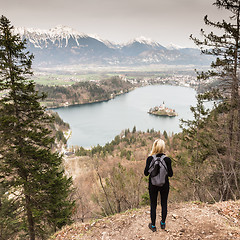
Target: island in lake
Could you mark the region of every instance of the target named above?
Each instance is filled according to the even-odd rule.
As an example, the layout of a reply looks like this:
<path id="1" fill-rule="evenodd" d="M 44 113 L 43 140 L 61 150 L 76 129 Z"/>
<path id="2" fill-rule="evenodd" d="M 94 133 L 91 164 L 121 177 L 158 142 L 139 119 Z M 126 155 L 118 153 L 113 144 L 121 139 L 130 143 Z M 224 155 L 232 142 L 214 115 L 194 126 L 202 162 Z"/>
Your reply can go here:
<path id="1" fill-rule="evenodd" d="M 174 109 L 167 108 L 164 103 L 163 101 L 163 104 L 159 106 L 155 106 L 155 107 L 150 109 L 148 112 L 150 114 L 156 115 L 159 116 L 166 116 L 173 117 L 178 115 L 175 111 Z"/>

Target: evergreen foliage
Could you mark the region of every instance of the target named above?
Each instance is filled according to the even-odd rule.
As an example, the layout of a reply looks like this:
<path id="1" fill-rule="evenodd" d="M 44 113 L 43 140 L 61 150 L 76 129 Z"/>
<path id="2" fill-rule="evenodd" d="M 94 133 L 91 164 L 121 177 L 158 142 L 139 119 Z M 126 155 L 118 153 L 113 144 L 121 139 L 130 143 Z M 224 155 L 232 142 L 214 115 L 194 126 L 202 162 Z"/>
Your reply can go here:
<path id="1" fill-rule="evenodd" d="M 210 20 L 206 15 L 204 21 L 206 25 L 214 28 L 220 31 L 221 35 L 217 35 L 212 32 L 207 34 L 202 28 L 203 41 L 191 36 L 194 41 L 201 49 L 202 53 L 215 56 L 216 60 L 211 65 L 211 71 L 198 73 L 199 84 L 200 82 L 213 77 L 217 79 L 219 83 L 214 89 L 202 95 L 198 95 L 198 102 L 197 107 L 191 109 L 194 114 L 194 121 L 187 121 L 188 129 L 184 129 L 184 134 L 185 146 L 191 154 L 191 163 L 195 169 L 195 178 L 191 180 L 197 187 L 195 193 L 198 193 L 198 199 L 206 199 L 206 195 L 203 197 L 203 185 L 206 193 L 215 201 L 221 200 L 236 199 L 240 197 L 240 191 L 239 187 L 240 183 L 240 152 L 239 148 L 240 140 L 240 99 L 239 82 L 240 36 L 240 0 L 217 0 L 213 3 L 219 10 L 223 9 L 229 11 L 229 19 L 215 22 Z M 215 100 L 214 110 L 210 113 L 206 113 L 203 107 L 203 100 Z M 208 171 L 204 171 L 205 164 L 208 160 Z M 202 186 L 201 190 L 198 188 Z"/>
<path id="2" fill-rule="evenodd" d="M 20 219 L 19 218 L 19 207 L 18 209 L 19 204 L 17 200 L 12 197 L 10 192 L 7 192 L 7 189 L 4 189 L 4 186 L 0 185 L 0 239 L 5 240 L 10 239 L 14 239 L 20 229 L 19 226 Z"/>
<path id="3" fill-rule="evenodd" d="M 45 98 L 45 94 L 40 94 L 36 91 L 34 82 L 28 79 L 32 74 L 31 68 L 33 56 L 26 51 L 25 42 L 20 39 L 19 35 L 14 35 L 12 27 L 9 20 L 5 17 L 1 15 L 0 22 L 0 91 L 4 94 L 0 100 L 0 187 L 5 190 L 0 196 L 0 201 L 6 203 L 11 200 L 5 197 L 7 192 L 11 192 L 13 196 L 12 201 L 16 202 L 15 210 L 9 215 L 5 208 L 6 215 L 5 215 L 9 230 L 13 223 L 7 220 L 13 217 L 13 214 L 19 214 L 16 218 L 19 222 L 19 226 L 23 239 L 30 238 L 28 239 L 33 240 L 37 238 L 46 239 L 48 234 L 70 222 L 72 208 L 74 203 L 69 200 L 72 181 L 64 175 L 64 171 L 61 169 L 62 157 L 51 151 L 51 147 L 54 141 L 50 136 L 50 131 L 47 127 L 53 120 L 40 104 L 39 101 Z M 0 208 L 1 217 L 4 217 Z"/>
<path id="4" fill-rule="evenodd" d="M 204 191 L 202 190 L 206 184 L 204 181 L 206 176 L 205 172 L 204 163 L 208 159 L 209 155 L 209 145 L 211 141 L 209 138 L 209 133 L 206 126 L 208 123 L 209 113 L 209 109 L 204 108 L 204 95 L 199 94 L 197 97 L 197 104 L 195 107 L 191 106 L 191 110 L 194 116 L 193 120 L 182 121 L 181 128 L 182 126 L 183 131 L 181 135 L 182 142 L 182 146 L 187 150 L 189 156 L 189 161 L 185 161 L 181 160 L 183 167 L 182 169 L 185 173 L 192 185 L 193 189 L 193 194 L 192 199 L 196 200 L 205 201 Z M 183 168 L 184 164 L 188 168 Z"/>

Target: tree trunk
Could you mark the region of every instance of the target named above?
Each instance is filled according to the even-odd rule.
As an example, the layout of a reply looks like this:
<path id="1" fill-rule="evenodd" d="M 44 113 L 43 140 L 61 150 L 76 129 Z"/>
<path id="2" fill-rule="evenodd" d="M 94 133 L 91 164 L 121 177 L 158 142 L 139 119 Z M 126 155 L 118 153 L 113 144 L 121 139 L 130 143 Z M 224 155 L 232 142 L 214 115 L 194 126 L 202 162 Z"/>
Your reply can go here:
<path id="1" fill-rule="evenodd" d="M 25 193 L 26 208 L 27 214 L 28 228 L 30 239 L 31 240 L 35 240 L 35 236 L 34 223 L 33 217 L 30 205 L 31 205 L 30 202 L 30 196 L 26 194 Z"/>
<path id="2" fill-rule="evenodd" d="M 114 212 L 109 201 L 108 196 L 102 182 L 102 179 L 98 171 L 97 170 L 97 174 L 99 178 L 101 186 L 104 192 L 108 205 L 112 214 L 114 214 Z"/>

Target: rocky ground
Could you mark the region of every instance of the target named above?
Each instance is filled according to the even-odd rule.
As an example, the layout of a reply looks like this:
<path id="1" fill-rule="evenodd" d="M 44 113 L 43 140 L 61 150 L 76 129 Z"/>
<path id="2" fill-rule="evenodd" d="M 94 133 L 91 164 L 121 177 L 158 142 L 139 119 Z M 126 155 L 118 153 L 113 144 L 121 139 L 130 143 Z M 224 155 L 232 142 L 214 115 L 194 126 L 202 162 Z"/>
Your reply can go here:
<path id="1" fill-rule="evenodd" d="M 240 201 L 230 201 L 213 204 L 214 205 L 196 202 L 186 203 L 173 203 L 169 204 L 168 216 L 165 230 L 157 228 L 157 232 L 153 232 L 148 228 L 148 224 L 150 221 L 150 216 L 149 207 L 129 211 L 109 217 L 87 223 L 76 223 L 63 229 L 54 235 L 51 239 L 60 240 L 72 240 L 79 239 L 88 240 L 92 239 L 97 240 L 155 240 L 159 239 L 170 240 L 175 240 L 179 239 L 184 240 L 200 240 L 204 239 L 221 240 L 235 240 L 240 239 Z M 160 224 L 160 206 L 158 206 L 157 213 L 157 227 Z"/>

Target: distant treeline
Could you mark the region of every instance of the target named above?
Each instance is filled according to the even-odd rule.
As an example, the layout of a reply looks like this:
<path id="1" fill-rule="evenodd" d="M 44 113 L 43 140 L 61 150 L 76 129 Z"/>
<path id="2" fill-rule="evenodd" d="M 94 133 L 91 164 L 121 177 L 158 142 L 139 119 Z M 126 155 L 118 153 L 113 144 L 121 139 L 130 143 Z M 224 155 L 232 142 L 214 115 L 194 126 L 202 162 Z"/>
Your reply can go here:
<path id="1" fill-rule="evenodd" d="M 104 101 L 108 100 L 117 95 L 123 93 L 127 92 L 132 89 L 133 85 L 130 82 L 121 80 L 119 77 L 113 77 L 107 80 L 95 81 L 88 81 L 80 82 L 70 86 L 64 87 L 66 86 L 57 86 L 37 85 L 37 89 L 40 93 L 43 92 L 47 94 L 47 98 L 45 100 L 44 104 L 48 107 L 57 107 L 69 105 L 81 104 L 95 102 Z"/>

